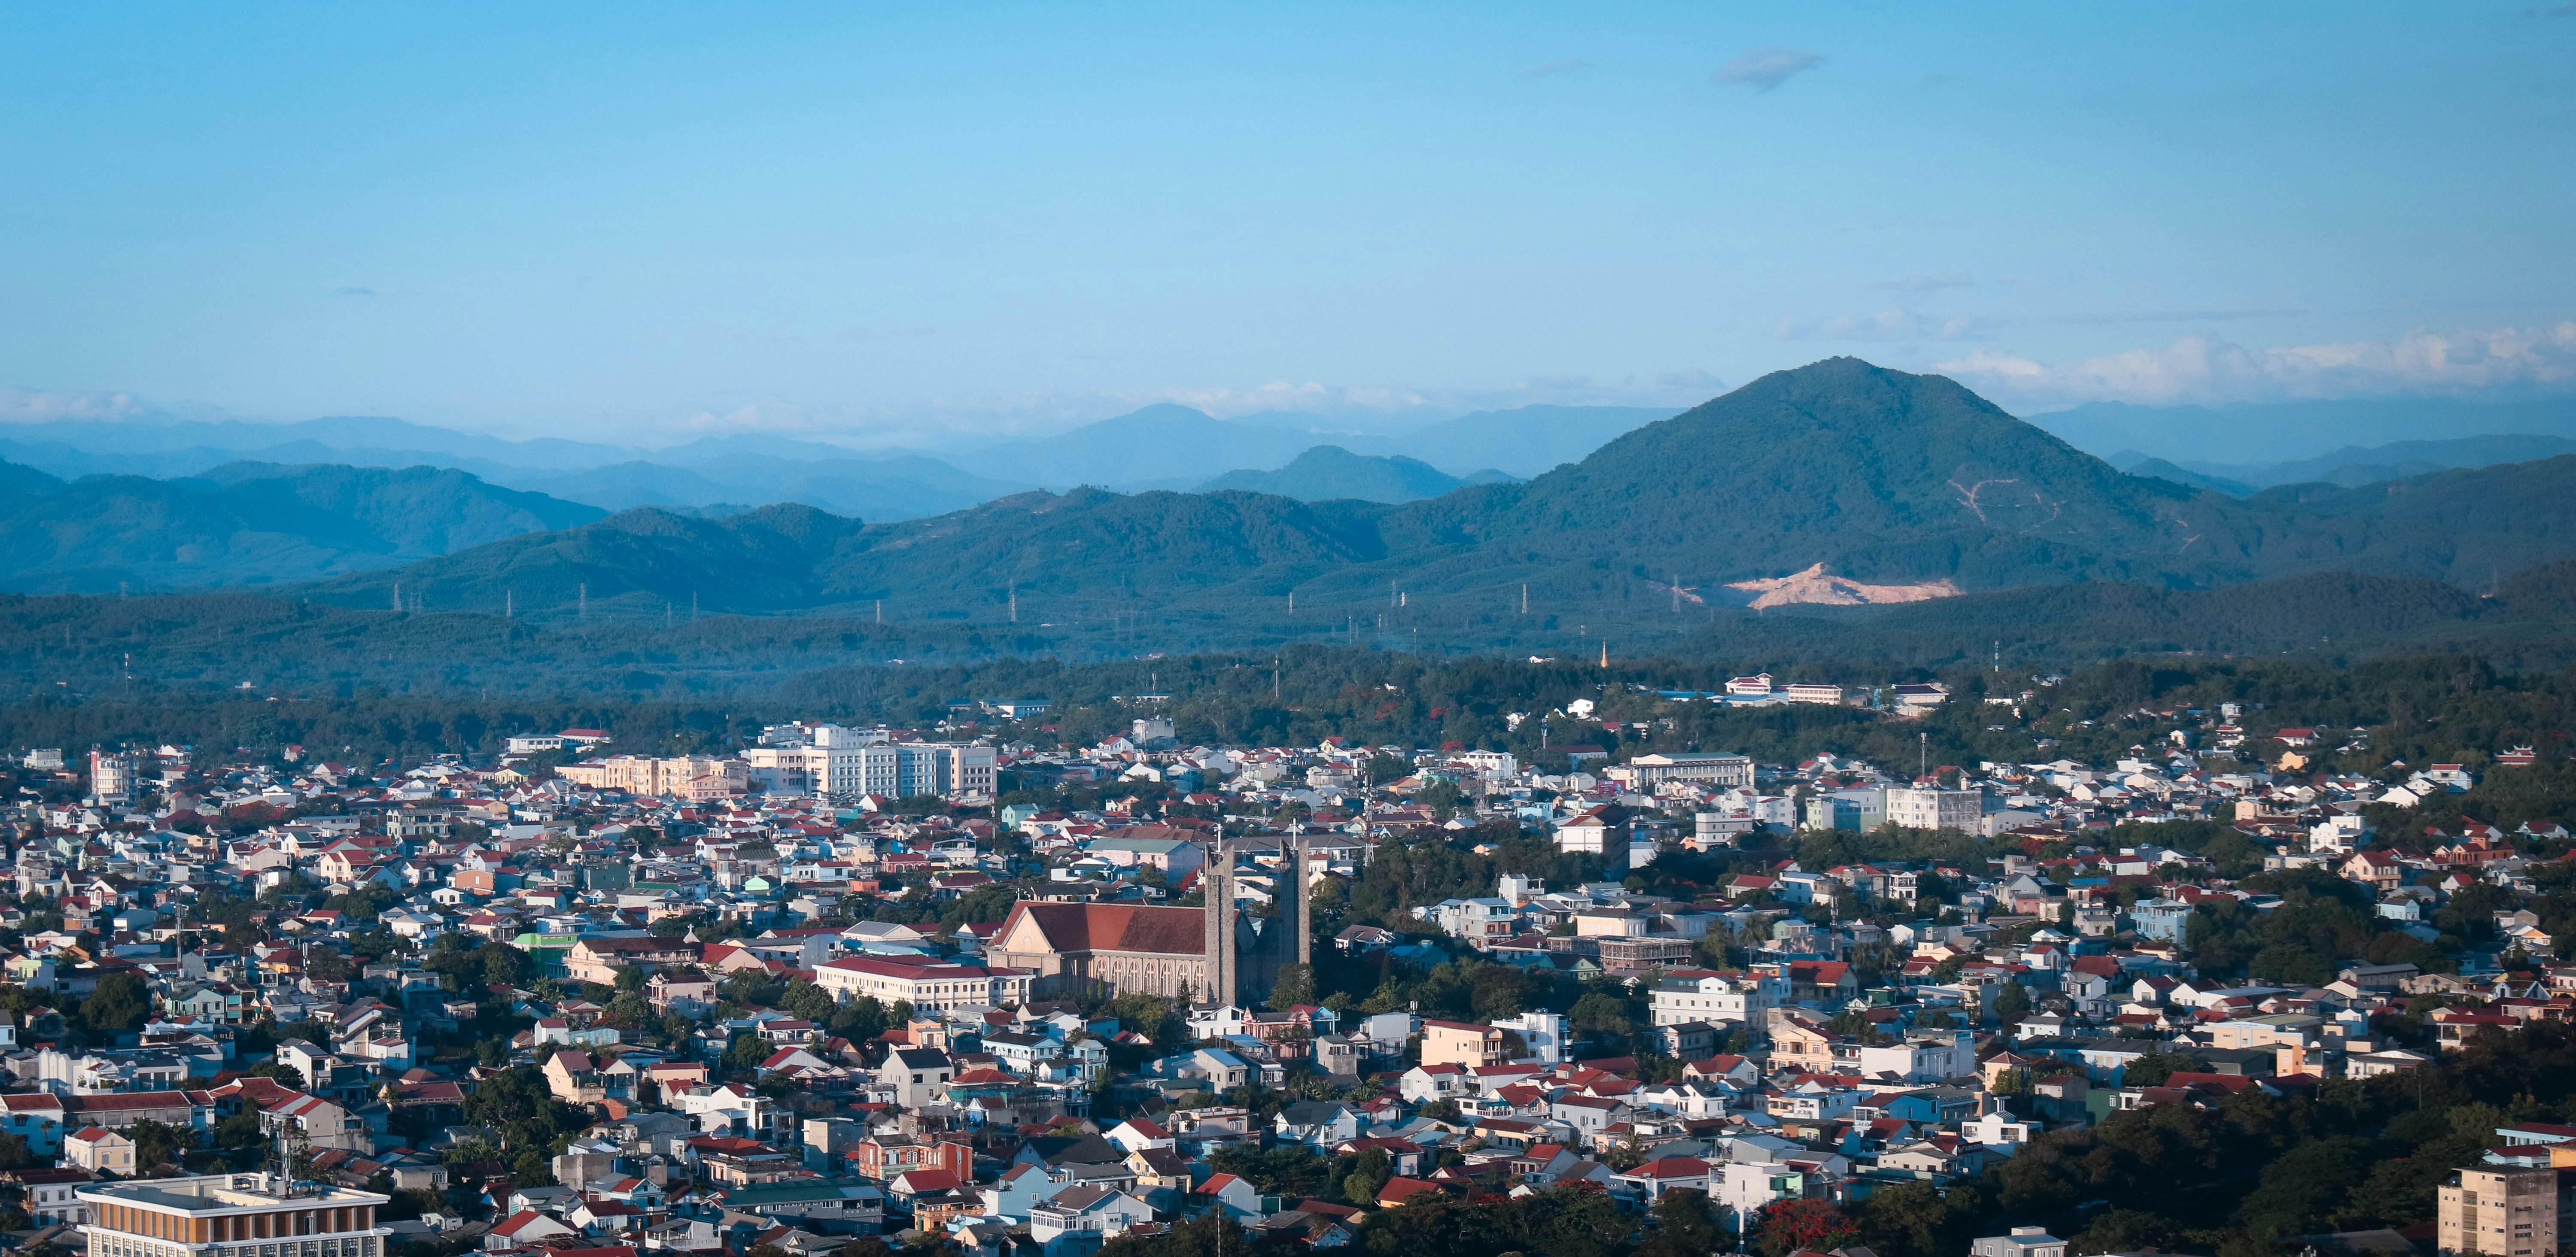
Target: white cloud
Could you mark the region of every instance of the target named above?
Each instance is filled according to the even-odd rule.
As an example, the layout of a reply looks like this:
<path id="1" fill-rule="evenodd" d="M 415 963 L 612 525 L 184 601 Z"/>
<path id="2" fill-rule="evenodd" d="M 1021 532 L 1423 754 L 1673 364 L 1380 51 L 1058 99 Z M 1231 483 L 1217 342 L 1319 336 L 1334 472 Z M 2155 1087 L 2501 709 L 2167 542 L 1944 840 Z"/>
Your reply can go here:
<path id="1" fill-rule="evenodd" d="M 71 392 L 0 388 L 0 423 L 38 423 L 64 420 L 118 421 L 136 418 L 152 412 L 131 394 Z"/>
<path id="2" fill-rule="evenodd" d="M 2106 325 L 2130 323 L 2173 322 L 2207 322 L 2270 318 L 2297 317 L 2310 312 L 2298 309 L 2243 308 L 2239 309 L 2153 310 L 2133 311 L 2085 312 L 2057 316 L 2049 321 L 2073 325 Z"/>
<path id="3" fill-rule="evenodd" d="M 1788 47 L 1772 46 L 1753 49 L 1738 56 L 1714 73 L 1713 81 L 1723 84 L 1749 84 L 1762 93 L 1772 91 L 1790 78 L 1821 65 L 1826 59 L 1822 54 Z"/>
<path id="4" fill-rule="evenodd" d="M 2064 365 L 2050 365 L 2026 356 L 1980 351 L 1933 368 L 2029 401 L 2119 400 L 2152 403 L 2318 398 L 2562 386 L 2576 381 L 2576 320 L 2532 327 L 2435 331 L 2416 329 L 2393 341 L 2361 341 L 2252 349 L 2199 335 L 2183 338 L 2162 349 L 2134 349 Z"/>

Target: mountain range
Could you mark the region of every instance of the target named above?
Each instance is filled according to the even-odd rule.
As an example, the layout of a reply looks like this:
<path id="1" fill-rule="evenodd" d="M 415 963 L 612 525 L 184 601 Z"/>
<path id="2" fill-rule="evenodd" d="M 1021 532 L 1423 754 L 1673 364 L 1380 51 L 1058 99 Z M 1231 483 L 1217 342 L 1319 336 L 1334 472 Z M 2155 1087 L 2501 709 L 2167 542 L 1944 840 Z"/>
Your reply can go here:
<path id="1" fill-rule="evenodd" d="M 2437 433 L 2449 437 L 2529 435 L 2576 439 L 2576 395 L 2497 402 L 2441 398 L 2378 398 L 2197 406 L 2149 406 L 2107 401 L 2027 416 L 2035 424 L 2078 447 L 2119 459 L 2125 450 L 2140 458 L 2161 457 L 2186 468 L 2266 466 L 2312 459 L 2318 450 L 2419 441 Z"/>
<path id="2" fill-rule="evenodd" d="M 1953 381 L 1837 359 L 1771 375 L 1524 483 L 1487 483 L 1395 505 L 1344 499 L 1308 502 L 1256 492 L 1024 492 L 933 518 L 867 523 L 785 504 L 718 521 L 634 510 L 562 533 L 521 536 L 403 567 L 335 576 L 298 592 L 343 605 L 380 605 L 396 579 L 456 607 L 568 607 L 584 587 L 590 604 L 702 605 L 739 612 L 875 612 L 880 601 L 899 616 L 1097 625 L 1142 616 L 1267 625 L 1281 632 L 1516 616 L 1525 596 L 1548 613 L 1600 623 L 1690 613 L 1753 596 L 1723 587 L 1801 574 L 1843 577 L 1847 586 L 1982 591 L 2095 581 L 2189 590 L 2320 571 L 2489 585 L 2503 574 L 2576 554 L 2575 456 L 2432 474 L 2357 488 L 2307 483 L 2239 497 L 2121 471 L 2006 413 Z"/>
<path id="3" fill-rule="evenodd" d="M 753 504 L 792 501 L 879 521 L 933 516 L 1034 488 L 1185 489 L 1226 473 L 1275 470 L 1327 442 L 1367 456 L 1415 458 L 1469 478 L 1490 467 L 1523 477 L 1584 455 L 1618 434 L 1671 413 L 1657 408 L 1536 406 L 1463 416 L 1396 435 L 1340 432 L 1332 418 L 1281 413 L 1221 421 L 1189 407 L 1160 404 L 1043 439 L 962 445 L 942 450 L 868 450 L 765 434 L 741 434 L 653 450 L 557 439 L 516 441 L 375 417 L 334 417 L 287 424 L 142 419 L 115 423 L 61 420 L 12 425 L 0 437 L 0 458 L 65 479 L 104 474 L 186 479 L 232 462 L 398 468 L 425 466 L 465 471 L 492 485 L 547 494 L 611 511 L 656 505 L 689 514 L 730 512 Z"/>
<path id="4" fill-rule="evenodd" d="M 24 467 L 0 466 L 13 503 L 0 577 L 22 592 L 265 583 L 294 598 L 358 609 L 403 606 L 536 617 L 671 617 L 680 610 L 1016 627 L 1015 632 L 1215 644 L 1320 639 L 1483 646 L 1607 632 L 1672 635 L 1725 623 L 1724 607 L 1801 601 L 1930 600 L 1903 613 L 1938 631 L 1948 602 L 1985 606 L 2013 591 L 2054 587 L 2194 592 L 2313 577 L 2415 581 L 2486 592 L 2526 569 L 2576 557 L 2576 455 L 2425 474 L 2353 487 L 2311 481 L 2238 495 L 2113 467 L 1948 380 L 1835 359 L 1773 374 L 1523 481 L 1464 484 L 1422 461 L 1309 446 L 1265 478 L 1225 476 L 1205 492 L 1026 489 L 919 518 L 861 518 L 794 500 L 751 508 L 641 505 L 618 512 L 494 484 L 457 470 L 227 465 L 173 481 L 104 475 L 67 482 Z M 721 488 L 730 460 L 773 460 L 759 474 L 786 475 L 798 443 L 762 438 L 710 444 L 693 476 Z M 814 496 L 866 491 L 850 470 L 812 459 Z M 1183 434 L 1212 419 L 1163 412 L 1135 424 Z M 937 482 L 962 495 L 1010 485 L 998 480 Z M 577 478 L 624 464 L 551 472 Z"/>
<path id="5" fill-rule="evenodd" d="M 422 467 L 397 470 L 236 462 L 172 481 L 125 475 L 95 475 L 68 482 L 27 467 L 1 463 L 0 579 L 19 592 L 100 591 L 296 581 L 467 550 L 517 534 L 575 529 L 605 516 L 599 508 L 491 485 L 460 471 Z"/>
<path id="6" fill-rule="evenodd" d="M 2530 434 L 2495 434 L 2436 440 L 2409 440 L 2368 448 L 2347 446 L 2317 457 L 2268 464 L 2178 463 L 2125 449 L 2107 460 L 2130 474 L 2149 475 L 2245 497 L 2260 489 L 2295 483 L 2326 483 L 2351 488 L 2450 469 L 2472 468 L 2543 459 L 2576 452 L 2576 439 Z"/>

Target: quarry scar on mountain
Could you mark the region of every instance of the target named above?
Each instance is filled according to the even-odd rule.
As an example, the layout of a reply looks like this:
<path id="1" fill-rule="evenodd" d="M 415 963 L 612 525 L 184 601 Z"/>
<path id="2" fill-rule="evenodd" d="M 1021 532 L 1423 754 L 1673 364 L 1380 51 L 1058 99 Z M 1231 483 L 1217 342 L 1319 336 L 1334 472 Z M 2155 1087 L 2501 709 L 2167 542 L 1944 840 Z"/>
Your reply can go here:
<path id="1" fill-rule="evenodd" d="M 1928 583 L 1900 585 L 1873 585 L 1826 573 L 1822 562 L 1788 576 L 1729 583 L 1728 588 L 1757 594 L 1748 605 L 1757 609 L 1791 604 L 1868 605 L 1917 602 L 1960 595 L 1964 590 L 1947 578 Z"/>

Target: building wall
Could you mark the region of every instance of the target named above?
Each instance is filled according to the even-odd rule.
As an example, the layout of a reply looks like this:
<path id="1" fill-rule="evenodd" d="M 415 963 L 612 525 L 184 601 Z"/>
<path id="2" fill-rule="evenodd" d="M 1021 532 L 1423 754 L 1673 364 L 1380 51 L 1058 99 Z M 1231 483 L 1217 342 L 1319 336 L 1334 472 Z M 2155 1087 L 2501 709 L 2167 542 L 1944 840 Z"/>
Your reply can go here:
<path id="1" fill-rule="evenodd" d="M 974 1005 L 1001 1005 L 1025 1002 L 1028 992 L 1028 974 L 996 972 L 975 967 L 949 970 L 927 969 L 917 974 L 869 972 L 826 965 L 816 970 L 816 984 L 840 1000 L 869 996 L 889 1005 L 898 1001 L 910 1002 L 918 1011 Z"/>
<path id="2" fill-rule="evenodd" d="M 2492 1257 L 2552 1257 L 2558 1250 L 2557 1170 L 2551 1169 L 2516 1169 L 2508 1170 L 2462 1170 L 2456 1181 L 2439 1189 L 2437 1247 L 2444 1253 L 2483 1254 Z"/>
<path id="3" fill-rule="evenodd" d="M 1982 813 L 1982 797 L 1979 792 L 1898 788 L 1885 791 L 1886 824 L 1907 828 L 1924 829 L 1975 830 Z"/>

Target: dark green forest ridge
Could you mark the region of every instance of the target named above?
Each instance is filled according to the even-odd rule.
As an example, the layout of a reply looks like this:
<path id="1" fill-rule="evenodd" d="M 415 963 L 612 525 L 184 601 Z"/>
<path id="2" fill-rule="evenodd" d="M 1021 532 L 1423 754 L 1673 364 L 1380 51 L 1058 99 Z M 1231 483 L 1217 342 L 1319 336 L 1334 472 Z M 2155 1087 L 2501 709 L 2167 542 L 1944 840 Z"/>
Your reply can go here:
<path id="1" fill-rule="evenodd" d="M 1343 641 L 1292 622 L 1229 622 L 1166 614 L 1072 626 L 937 619 L 690 615 L 686 605 L 595 609 L 590 618 L 510 619 L 484 612 L 335 607 L 239 592 L 128 598 L 0 595 L 0 694 L 81 700 L 220 691 L 327 698 L 366 689 L 672 700 L 773 694 L 811 674 L 836 670 L 908 675 L 1017 658 L 1057 664 L 1124 659 L 1151 674 L 1163 652 L 1257 650 L 1254 661 Z M 1723 676 L 1752 669 L 1862 683 L 1915 679 L 1961 665 L 2059 669 L 2136 655 L 2264 656 L 2332 664 L 2404 654 L 2476 654 L 2510 670 L 2555 669 L 2576 661 L 2576 560 L 2508 575 L 2491 597 L 2436 581 L 2329 573 L 2267 580 L 2220 590 L 2178 590 L 2105 582 L 2034 587 L 1882 608 L 1807 608 L 1761 614 L 1734 608 L 1676 618 L 1659 608 L 1625 623 L 1577 623 L 1545 614 L 1459 616 L 1408 606 L 1390 628 L 1359 633 L 1357 653 L 1541 655 L 1571 664 L 1596 664 L 1602 632 L 1616 631 L 1616 669 L 1648 656 Z M 1696 684 L 1665 667 L 1660 684 Z"/>

